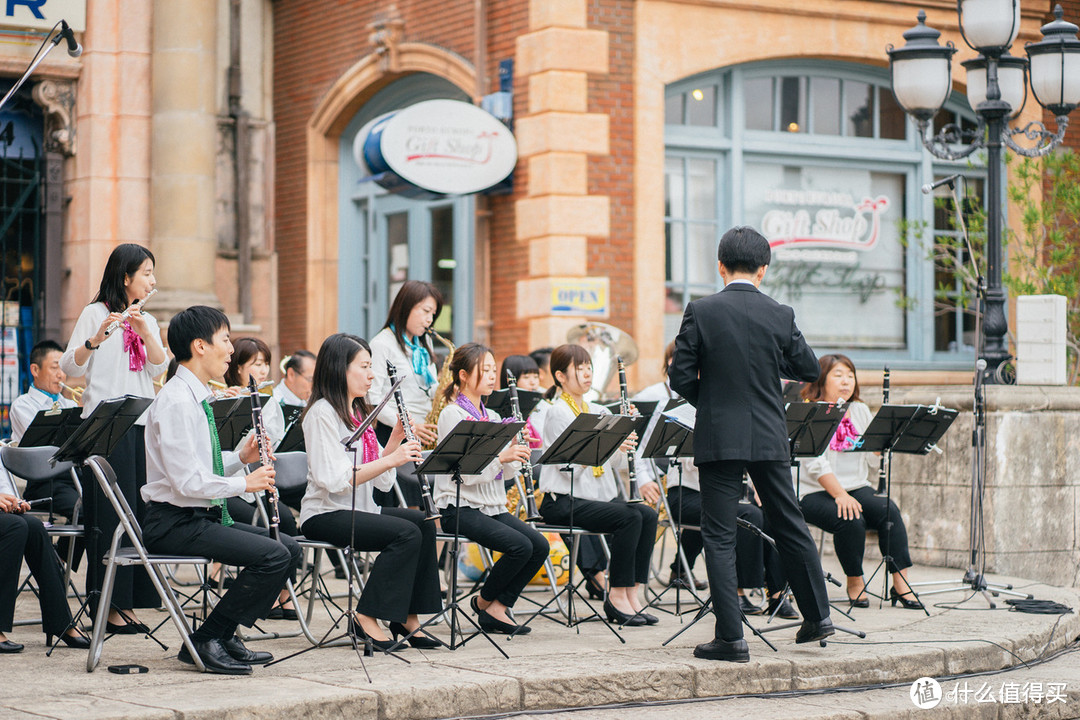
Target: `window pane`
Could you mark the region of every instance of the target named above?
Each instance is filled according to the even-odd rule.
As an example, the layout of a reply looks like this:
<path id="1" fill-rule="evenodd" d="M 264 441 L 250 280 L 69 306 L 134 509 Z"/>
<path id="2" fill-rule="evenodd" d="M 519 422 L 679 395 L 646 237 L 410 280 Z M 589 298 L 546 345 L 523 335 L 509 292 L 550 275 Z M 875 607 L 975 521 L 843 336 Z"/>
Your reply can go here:
<path id="1" fill-rule="evenodd" d="M 773 86 L 773 78 L 748 78 L 743 82 L 744 92 L 745 116 L 746 129 L 773 131 L 773 105 L 774 101 Z"/>
<path id="2" fill-rule="evenodd" d="M 443 295 L 443 307 L 435 326 L 435 330 L 452 341 L 454 285 L 454 277 L 456 265 L 453 248 L 453 206 L 431 208 L 431 230 L 432 264 L 431 275 L 432 281 Z"/>
<path id="3" fill-rule="evenodd" d="M 839 135 L 841 130 L 840 116 L 840 83 L 839 79 L 814 77 L 810 79 L 810 91 L 813 104 L 813 133 L 823 135 Z"/>
<path id="4" fill-rule="evenodd" d="M 845 99 L 846 135 L 858 137 L 873 137 L 873 87 L 866 83 L 850 81 L 845 81 L 844 85 Z"/>
<path id="5" fill-rule="evenodd" d="M 685 281 L 685 226 L 682 222 L 667 223 L 666 244 L 667 270 L 666 281 L 681 286 Z"/>
<path id="6" fill-rule="evenodd" d="M 879 137 L 885 139 L 895 139 L 902 140 L 906 139 L 907 122 L 905 113 L 896 101 L 892 92 L 888 87 L 878 86 L 878 96 L 880 119 L 880 130 Z"/>
<path id="7" fill-rule="evenodd" d="M 699 219 L 712 220 L 716 218 L 716 161 L 707 159 L 694 158 L 688 160 L 689 178 L 689 200 L 688 217 L 692 219 Z"/>
<path id="8" fill-rule="evenodd" d="M 807 105 L 806 96 L 807 77 L 785 77 L 780 79 L 780 130 L 788 132 L 806 132 Z"/>
<path id="9" fill-rule="evenodd" d="M 955 209 L 951 192 L 946 186 L 935 190 L 934 237 L 934 333 L 934 347 L 937 352 L 971 352 L 975 346 L 974 325 L 974 290 L 963 280 L 969 265 L 969 257 L 956 223 Z M 983 180 L 974 178 L 958 186 L 957 191 L 961 193 L 961 201 L 972 244 L 977 248 L 985 241 L 974 221 L 973 213 L 983 205 Z M 935 175 L 942 176 L 948 171 L 943 169 Z"/>
<path id="10" fill-rule="evenodd" d="M 409 225 L 407 212 L 387 214 L 385 217 L 389 258 L 389 284 L 387 302 L 395 296 L 400 288 L 408 278 L 409 267 L 408 248 Z"/>
<path id="11" fill-rule="evenodd" d="M 680 125 L 684 123 L 683 108 L 685 95 L 681 93 L 676 93 L 667 95 L 665 102 L 665 123 L 671 125 Z"/>
<path id="12" fill-rule="evenodd" d="M 673 157 L 667 157 L 665 161 L 665 216 L 673 218 L 683 218 L 685 213 L 684 162 L 683 158 Z"/>
<path id="13" fill-rule="evenodd" d="M 717 234 L 715 224 L 695 224 L 688 227 L 688 244 L 687 282 L 696 285 L 710 285 L 715 284 L 717 271 L 716 267 Z"/>
<path id="14" fill-rule="evenodd" d="M 693 89 L 687 96 L 687 124 L 693 126 L 716 127 L 716 85 L 710 85 Z"/>

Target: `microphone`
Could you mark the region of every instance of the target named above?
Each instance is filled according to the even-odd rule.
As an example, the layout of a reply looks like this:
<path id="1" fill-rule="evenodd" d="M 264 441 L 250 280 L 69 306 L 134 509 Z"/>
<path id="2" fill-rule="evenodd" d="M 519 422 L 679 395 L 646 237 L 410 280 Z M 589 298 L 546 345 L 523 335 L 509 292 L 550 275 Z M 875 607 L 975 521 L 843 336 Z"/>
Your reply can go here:
<path id="1" fill-rule="evenodd" d="M 924 194 L 928 194 L 938 187 L 945 185 L 952 185 L 956 179 L 963 177 L 962 173 L 956 173 L 931 183 L 923 185 L 921 189 Z"/>
<path id="2" fill-rule="evenodd" d="M 67 44 L 67 53 L 73 58 L 78 57 L 82 54 L 83 48 L 77 41 L 72 30 L 65 20 L 61 20 L 61 27 L 60 36 L 66 40 Z"/>

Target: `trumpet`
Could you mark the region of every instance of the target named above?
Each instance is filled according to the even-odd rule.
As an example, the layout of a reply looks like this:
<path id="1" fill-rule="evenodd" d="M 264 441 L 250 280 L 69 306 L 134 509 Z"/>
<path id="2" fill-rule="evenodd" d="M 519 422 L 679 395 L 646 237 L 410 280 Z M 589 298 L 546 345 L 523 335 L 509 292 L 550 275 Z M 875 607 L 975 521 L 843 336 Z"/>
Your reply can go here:
<path id="1" fill-rule="evenodd" d="M 83 394 L 86 388 L 84 387 L 73 387 L 61 382 L 60 385 L 62 391 L 66 389 L 76 403 L 81 403 Z"/>
<path id="2" fill-rule="evenodd" d="M 625 367 L 622 357 L 618 355 L 617 359 L 620 393 L 620 414 L 631 416 L 631 405 L 628 394 Z M 636 473 L 635 452 L 631 451 L 628 455 L 629 497 L 627 503 L 639 503 L 643 501 L 637 482 Z"/>
<path id="3" fill-rule="evenodd" d="M 413 431 L 410 417 L 399 386 L 394 392 L 394 399 L 397 411 L 403 430 L 406 442 L 418 442 Z M 422 498 L 424 506 L 425 520 L 436 520 L 441 516 L 436 508 L 430 488 L 424 478 L 418 474 L 417 476 L 422 492 Z M 391 386 L 395 383 L 397 378 L 396 367 L 387 359 L 387 371 Z"/>
<path id="4" fill-rule="evenodd" d="M 121 314 L 119 319 L 110 324 L 106 329 L 104 335 L 106 338 L 121 326 L 123 321 L 130 317 L 132 311 L 141 310 L 145 304 L 158 290 L 155 288 L 148 293 L 146 297 L 135 301 Z"/>
<path id="5" fill-rule="evenodd" d="M 522 474 L 524 479 L 526 515 L 526 521 L 530 522 L 542 520 L 537 507 L 535 495 L 535 485 L 531 460 L 526 458 L 522 465 Z M 519 402 L 516 380 L 512 372 L 507 368 L 507 382 L 511 403 L 512 413 L 514 420 L 519 422 L 523 420 Z M 518 433 L 517 442 L 528 447 L 528 439 L 524 428 Z"/>
<path id="6" fill-rule="evenodd" d="M 257 386 L 253 377 L 249 375 L 249 384 L 248 388 L 251 399 L 252 424 L 260 457 L 260 464 L 264 467 L 273 468 L 273 461 L 269 443 L 263 419 L 261 402 Z M 275 540 L 279 540 L 279 526 L 280 518 L 277 493 L 276 488 L 265 490 L 270 509 L 269 525 L 271 534 Z"/>

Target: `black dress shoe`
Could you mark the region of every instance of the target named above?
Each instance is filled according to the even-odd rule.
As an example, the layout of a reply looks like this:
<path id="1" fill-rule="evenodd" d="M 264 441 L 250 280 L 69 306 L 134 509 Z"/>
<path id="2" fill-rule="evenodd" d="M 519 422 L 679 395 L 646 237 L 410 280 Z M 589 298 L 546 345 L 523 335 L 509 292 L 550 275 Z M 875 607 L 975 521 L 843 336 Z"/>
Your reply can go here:
<path id="1" fill-rule="evenodd" d="M 120 624 L 114 624 L 110 622 L 106 622 L 106 630 L 108 634 L 124 635 L 147 634 L 149 630 L 148 626 L 140 622 L 132 622 L 128 621 Z"/>
<path id="2" fill-rule="evenodd" d="M 399 636 L 408 638 L 407 642 L 413 649 L 436 649 L 444 644 L 422 630 L 409 637 L 410 632 L 403 624 L 395 622 L 390 622 L 389 627 L 395 642 Z"/>
<path id="3" fill-rule="evenodd" d="M 199 657 L 202 661 L 208 672 L 227 675 L 248 675 L 252 673 L 251 665 L 235 660 L 228 652 L 220 639 L 198 640 L 193 637 L 192 643 Z M 178 660 L 184 663 L 195 665 L 194 661 L 185 644 L 178 653 Z"/>
<path id="4" fill-rule="evenodd" d="M 899 602 L 904 609 L 923 610 L 924 608 L 923 604 L 918 600 L 916 595 L 912 592 L 899 593 L 895 588 L 890 588 L 890 597 L 891 605 L 894 606 Z M 906 599 L 909 595 L 912 599 Z"/>
<path id="5" fill-rule="evenodd" d="M 66 634 L 59 637 L 59 640 L 64 643 L 67 647 L 77 649 L 89 649 L 90 645 L 90 638 L 81 632 L 77 630 L 77 634 L 73 636 Z M 53 635 L 46 633 L 46 645 L 52 646 Z"/>
<path id="6" fill-rule="evenodd" d="M 761 607 L 755 604 L 744 595 L 739 595 L 739 601 L 740 609 L 744 615 L 761 615 L 763 611 Z"/>
<path id="7" fill-rule="evenodd" d="M 807 620 L 803 622 L 796 636 L 796 643 L 799 644 L 807 643 L 821 640 L 834 634 L 835 630 L 830 618 L 819 621 L 811 621 Z"/>
<path id="8" fill-rule="evenodd" d="M 253 651 L 247 648 L 243 644 L 239 637 L 235 635 L 226 640 L 222 640 L 222 645 L 230 656 L 238 662 L 253 665 L 269 663 L 274 659 L 271 653 L 263 651 Z"/>
<path id="9" fill-rule="evenodd" d="M 860 591 L 860 592 L 857 598 L 853 598 L 848 594 L 849 605 L 854 608 L 869 608 L 869 599 L 865 592 Z"/>
<path id="10" fill-rule="evenodd" d="M 658 617 L 642 610 L 635 614 L 636 616 L 644 619 L 647 625 L 653 625 L 658 624 L 659 620 Z"/>
<path id="11" fill-rule="evenodd" d="M 585 582 L 585 587 L 590 599 L 603 600 L 605 596 L 605 590 L 598 580 L 596 572 L 587 572 L 583 571 Z"/>
<path id="12" fill-rule="evenodd" d="M 0 653 L 5 654 L 12 654 L 22 652 L 24 645 L 8 640 L 0 642 Z"/>
<path id="13" fill-rule="evenodd" d="M 289 620 L 294 621 L 298 620 L 298 616 L 297 611 L 293 608 L 283 608 L 280 606 L 275 606 L 268 614 L 266 619 L 275 620 Z"/>
<path id="14" fill-rule="evenodd" d="M 355 617 L 350 615 L 348 622 L 349 632 L 354 635 L 361 641 L 364 646 L 364 652 L 365 656 L 372 656 L 372 648 L 387 652 L 397 644 L 391 639 L 383 640 L 370 637 L 359 623 L 355 621 Z"/>
<path id="15" fill-rule="evenodd" d="M 793 608 L 785 596 L 778 597 L 769 599 L 767 608 L 764 614 L 784 619 L 794 620 L 800 617 Z"/>
<path id="16" fill-rule="evenodd" d="M 743 663 L 749 662 L 750 657 L 747 644 L 744 638 L 734 641 L 728 641 L 715 639 L 710 642 L 697 645 L 693 653 L 696 658 Z"/>
<path id="17" fill-rule="evenodd" d="M 606 616 L 610 622 L 623 626 L 643 626 L 648 623 L 641 613 L 632 615 L 624 613 L 614 606 L 609 600 L 605 600 L 603 606 Z"/>

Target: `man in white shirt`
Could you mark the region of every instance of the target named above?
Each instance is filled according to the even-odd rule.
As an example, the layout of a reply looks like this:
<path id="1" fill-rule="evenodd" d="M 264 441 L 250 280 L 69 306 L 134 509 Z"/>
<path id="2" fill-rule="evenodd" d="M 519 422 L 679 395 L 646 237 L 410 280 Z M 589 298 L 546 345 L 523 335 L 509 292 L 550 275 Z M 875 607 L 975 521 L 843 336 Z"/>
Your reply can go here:
<path id="1" fill-rule="evenodd" d="M 249 626 L 267 615 L 288 578 L 300 564 L 301 552 L 295 541 L 283 534 L 278 541 L 269 537 L 266 529 L 235 523 L 223 513 L 224 499 L 246 492 L 260 492 L 273 489 L 273 468 L 261 467 L 246 476 L 230 476 L 242 463 L 255 462 L 260 457 L 253 438 L 237 452 L 221 452 L 209 404 L 208 380 L 223 375 L 232 353 L 227 316 L 207 306 L 193 306 L 173 317 L 168 330 L 169 345 L 179 364 L 175 376 L 165 385 L 146 414 L 146 483 L 141 492 L 147 506 L 142 532 L 148 548 L 155 553 L 205 556 L 226 564 L 244 567 L 234 583 L 190 639 L 209 671 L 221 674 L 251 674 L 253 665 L 272 661 L 270 653 L 249 651 L 234 634 L 238 625 Z M 185 646 L 178 655 L 181 662 L 194 664 Z"/>
<path id="2" fill-rule="evenodd" d="M 9 413 L 12 430 L 12 441 L 18 443 L 39 412 L 57 407 L 63 409 L 77 407 L 74 402 L 62 396 L 62 383 L 67 378 L 59 363 L 64 349 L 55 341 L 45 340 L 34 346 L 30 354 L 30 368 L 32 384 L 27 393 L 18 396 L 12 403 Z M 79 494 L 70 475 L 66 472 L 49 479 L 27 483 L 24 496 L 28 501 L 52 497 L 52 511 L 56 514 L 72 520 Z"/>
<path id="3" fill-rule="evenodd" d="M 297 350 L 283 362 L 282 368 L 284 375 L 283 380 L 274 387 L 273 395 L 281 405 L 305 406 L 312 391 L 312 382 L 316 356 L 307 350 Z"/>

